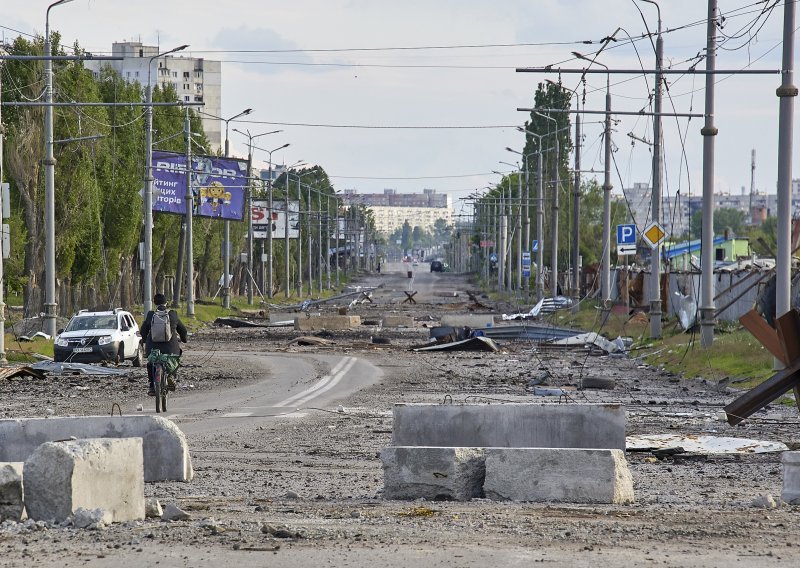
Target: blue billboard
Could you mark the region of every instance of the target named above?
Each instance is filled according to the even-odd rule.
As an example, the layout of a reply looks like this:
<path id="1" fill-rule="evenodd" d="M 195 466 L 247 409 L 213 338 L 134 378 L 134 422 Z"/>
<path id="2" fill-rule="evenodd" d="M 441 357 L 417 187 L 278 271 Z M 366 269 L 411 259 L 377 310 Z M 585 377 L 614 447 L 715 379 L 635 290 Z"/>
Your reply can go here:
<path id="1" fill-rule="evenodd" d="M 246 201 L 248 182 L 247 161 L 234 158 L 198 155 L 192 156 L 191 173 L 191 181 L 193 200 L 193 215 L 237 221 L 243 221 Z M 152 170 L 154 194 L 153 211 L 185 215 L 186 177 L 186 155 L 159 151 L 153 153 L 153 165 Z"/>

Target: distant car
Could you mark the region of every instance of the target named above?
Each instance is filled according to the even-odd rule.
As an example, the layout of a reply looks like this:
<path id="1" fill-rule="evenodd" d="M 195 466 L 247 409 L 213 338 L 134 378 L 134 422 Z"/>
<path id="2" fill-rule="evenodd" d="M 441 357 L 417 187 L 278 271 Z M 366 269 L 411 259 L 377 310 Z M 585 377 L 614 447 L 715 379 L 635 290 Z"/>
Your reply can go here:
<path id="1" fill-rule="evenodd" d="M 54 346 L 54 362 L 65 362 L 93 363 L 106 361 L 118 364 L 129 359 L 136 367 L 144 365 L 144 347 L 138 325 L 130 312 L 119 309 L 111 311 L 94 311 L 82 310 L 72 317 L 65 328 L 56 336 Z"/>
<path id="2" fill-rule="evenodd" d="M 442 262 L 440 261 L 435 260 L 430 262 L 430 271 L 433 272 L 440 272 L 444 271 L 444 266 Z"/>

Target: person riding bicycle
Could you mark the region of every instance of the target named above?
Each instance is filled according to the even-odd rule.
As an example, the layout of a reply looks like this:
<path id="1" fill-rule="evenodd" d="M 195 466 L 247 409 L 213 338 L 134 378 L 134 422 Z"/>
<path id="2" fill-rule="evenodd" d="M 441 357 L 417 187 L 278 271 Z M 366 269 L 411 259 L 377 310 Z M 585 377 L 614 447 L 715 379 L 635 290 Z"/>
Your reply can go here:
<path id="1" fill-rule="evenodd" d="M 153 349 L 157 349 L 163 354 L 182 355 L 181 342 L 186 344 L 188 337 L 188 332 L 175 310 L 167 310 L 165 296 L 158 292 L 153 299 L 156 309 L 148 312 L 142 325 L 140 331 L 145 340 L 145 353 L 148 357 Z M 153 364 L 148 362 L 147 366 L 149 385 L 148 396 L 155 396 L 153 381 Z"/>

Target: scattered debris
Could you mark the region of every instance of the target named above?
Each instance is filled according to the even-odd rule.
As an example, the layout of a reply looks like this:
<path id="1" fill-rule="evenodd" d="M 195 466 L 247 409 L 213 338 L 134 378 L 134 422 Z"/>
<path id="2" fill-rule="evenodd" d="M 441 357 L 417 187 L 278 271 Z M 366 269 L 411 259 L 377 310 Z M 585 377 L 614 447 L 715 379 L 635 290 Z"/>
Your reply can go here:
<path id="1" fill-rule="evenodd" d="M 581 346 L 596 347 L 608 354 L 627 351 L 631 341 L 627 341 L 620 337 L 612 341 L 606 339 L 595 332 L 589 332 L 558 340 L 553 342 L 554 345 L 571 346 Z"/>
<path id="2" fill-rule="evenodd" d="M 558 310 L 567 308 L 573 306 L 573 299 L 562 296 L 558 296 L 551 298 L 544 298 L 537 303 L 528 313 L 520 313 L 508 315 L 502 313 L 502 319 L 505 321 L 525 319 L 533 318 L 540 315 L 552 313 Z"/>
<path id="3" fill-rule="evenodd" d="M 788 447 L 784 443 L 741 438 L 698 435 L 688 435 L 684 436 L 669 434 L 628 436 L 626 440 L 626 449 L 630 452 L 653 451 L 680 448 L 684 453 L 707 454 L 742 454 L 780 452 L 787 451 Z"/>
<path id="4" fill-rule="evenodd" d="M 165 521 L 172 521 L 187 520 L 191 518 L 190 514 L 173 504 L 168 504 L 164 509 L 162 514 L 161 519 Z"/>
<path id="5" fill-rule="evenodd" d="M 579 330 L 575 330 L 567 328 L 547 325 L 529 324 L 522 325 L 503 325 L 482 330 L 485 335 L 494 339 L 545 342 L 577 336 L 583 332 Z"/>
<path id="6" fill-rule="evenodd" d="M 20 367 L 0 367 L 0 379 L 9 379 L 15 377 L 19 377 L 28 376 L 39 379 L 43 379 L 45 374 L 41 371 L 29 366 L 22 366 Z"/>
<path id="7" fill-rule="evenodd" d="M 17 337 L 18 340 L 27 341 L 32 341 L 38 337 L 43 338 L 47 340 L 50 340 L 52 336 L 48 334 L 41 331 L 38 331 L 30 336 L 26 335 L 21 335 Z"/>
<path id="8" fill-rule="evenodd" d="M 484 336 L 475 336 L 459 341 L 453 341 L 446 343 L 436 343 L 431 345 L 412 348 L 414 352 L 425 351 L 489 351 L 496 352 L 500 349 L 493 340 Z"/>
<path id="9" fill-rule="evenodd" d="M 774 509 L 778 506 L 776 501 L 771 494 L 765 494 L 757 497 L 752 500 L 751 506 L 755 508 Z"/>
<path id="10" fill-rule="evenodd" d="M 295 344 L 302 346 L 325 346 L 334 345 L 335 342 L 325 339 L 321 337 L 309 336 L 300 336 L 288 342 L 288 344 Z"/>
<path id="11" fill-rule="evenodd" d="M 132 367 L 124 368 L 118 368 L 92 364 L 62 362 L 42 361 L 32 365 L 32 369 L 53 375 L 72 374 L 101 375 L 110 375 L 121 376 L 129 374 L 132 370 Z"/>
<path id="12" fill-rule="evenodd" d="M 236 318 L 222 317 L 218 317 L 213 322 L 215 326 L 227 326 L 233 328 L 252 328 L 267 327 L 267 324 L 253 322 L 246 320 Z"/>

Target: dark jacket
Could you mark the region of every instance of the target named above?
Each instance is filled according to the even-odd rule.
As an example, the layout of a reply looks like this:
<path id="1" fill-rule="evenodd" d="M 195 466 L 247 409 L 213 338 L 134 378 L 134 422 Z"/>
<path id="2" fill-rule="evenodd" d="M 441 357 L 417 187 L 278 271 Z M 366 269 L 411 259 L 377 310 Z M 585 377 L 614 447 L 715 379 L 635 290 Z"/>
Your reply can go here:
<path id="1" fill-rule="evenodd" d="M 142 337 L 145 338 L 145 352 L 148 356 L 153 348 L 159 349 L 163 353 L 178 355 L 181 354 L 180 342 L 187 342 L 187 329 L 180 320 L 175 310 L 169 310 L 169 315 L 171 331 L 171 338 L 169 342 L 153 342 L 150 336 L 150 329 L 154 313 L 151 309 L 146 315 L 145 320 L 140 329 Z M 165 306 L 156 306 L 161 309 L 165 309 Z"/>

